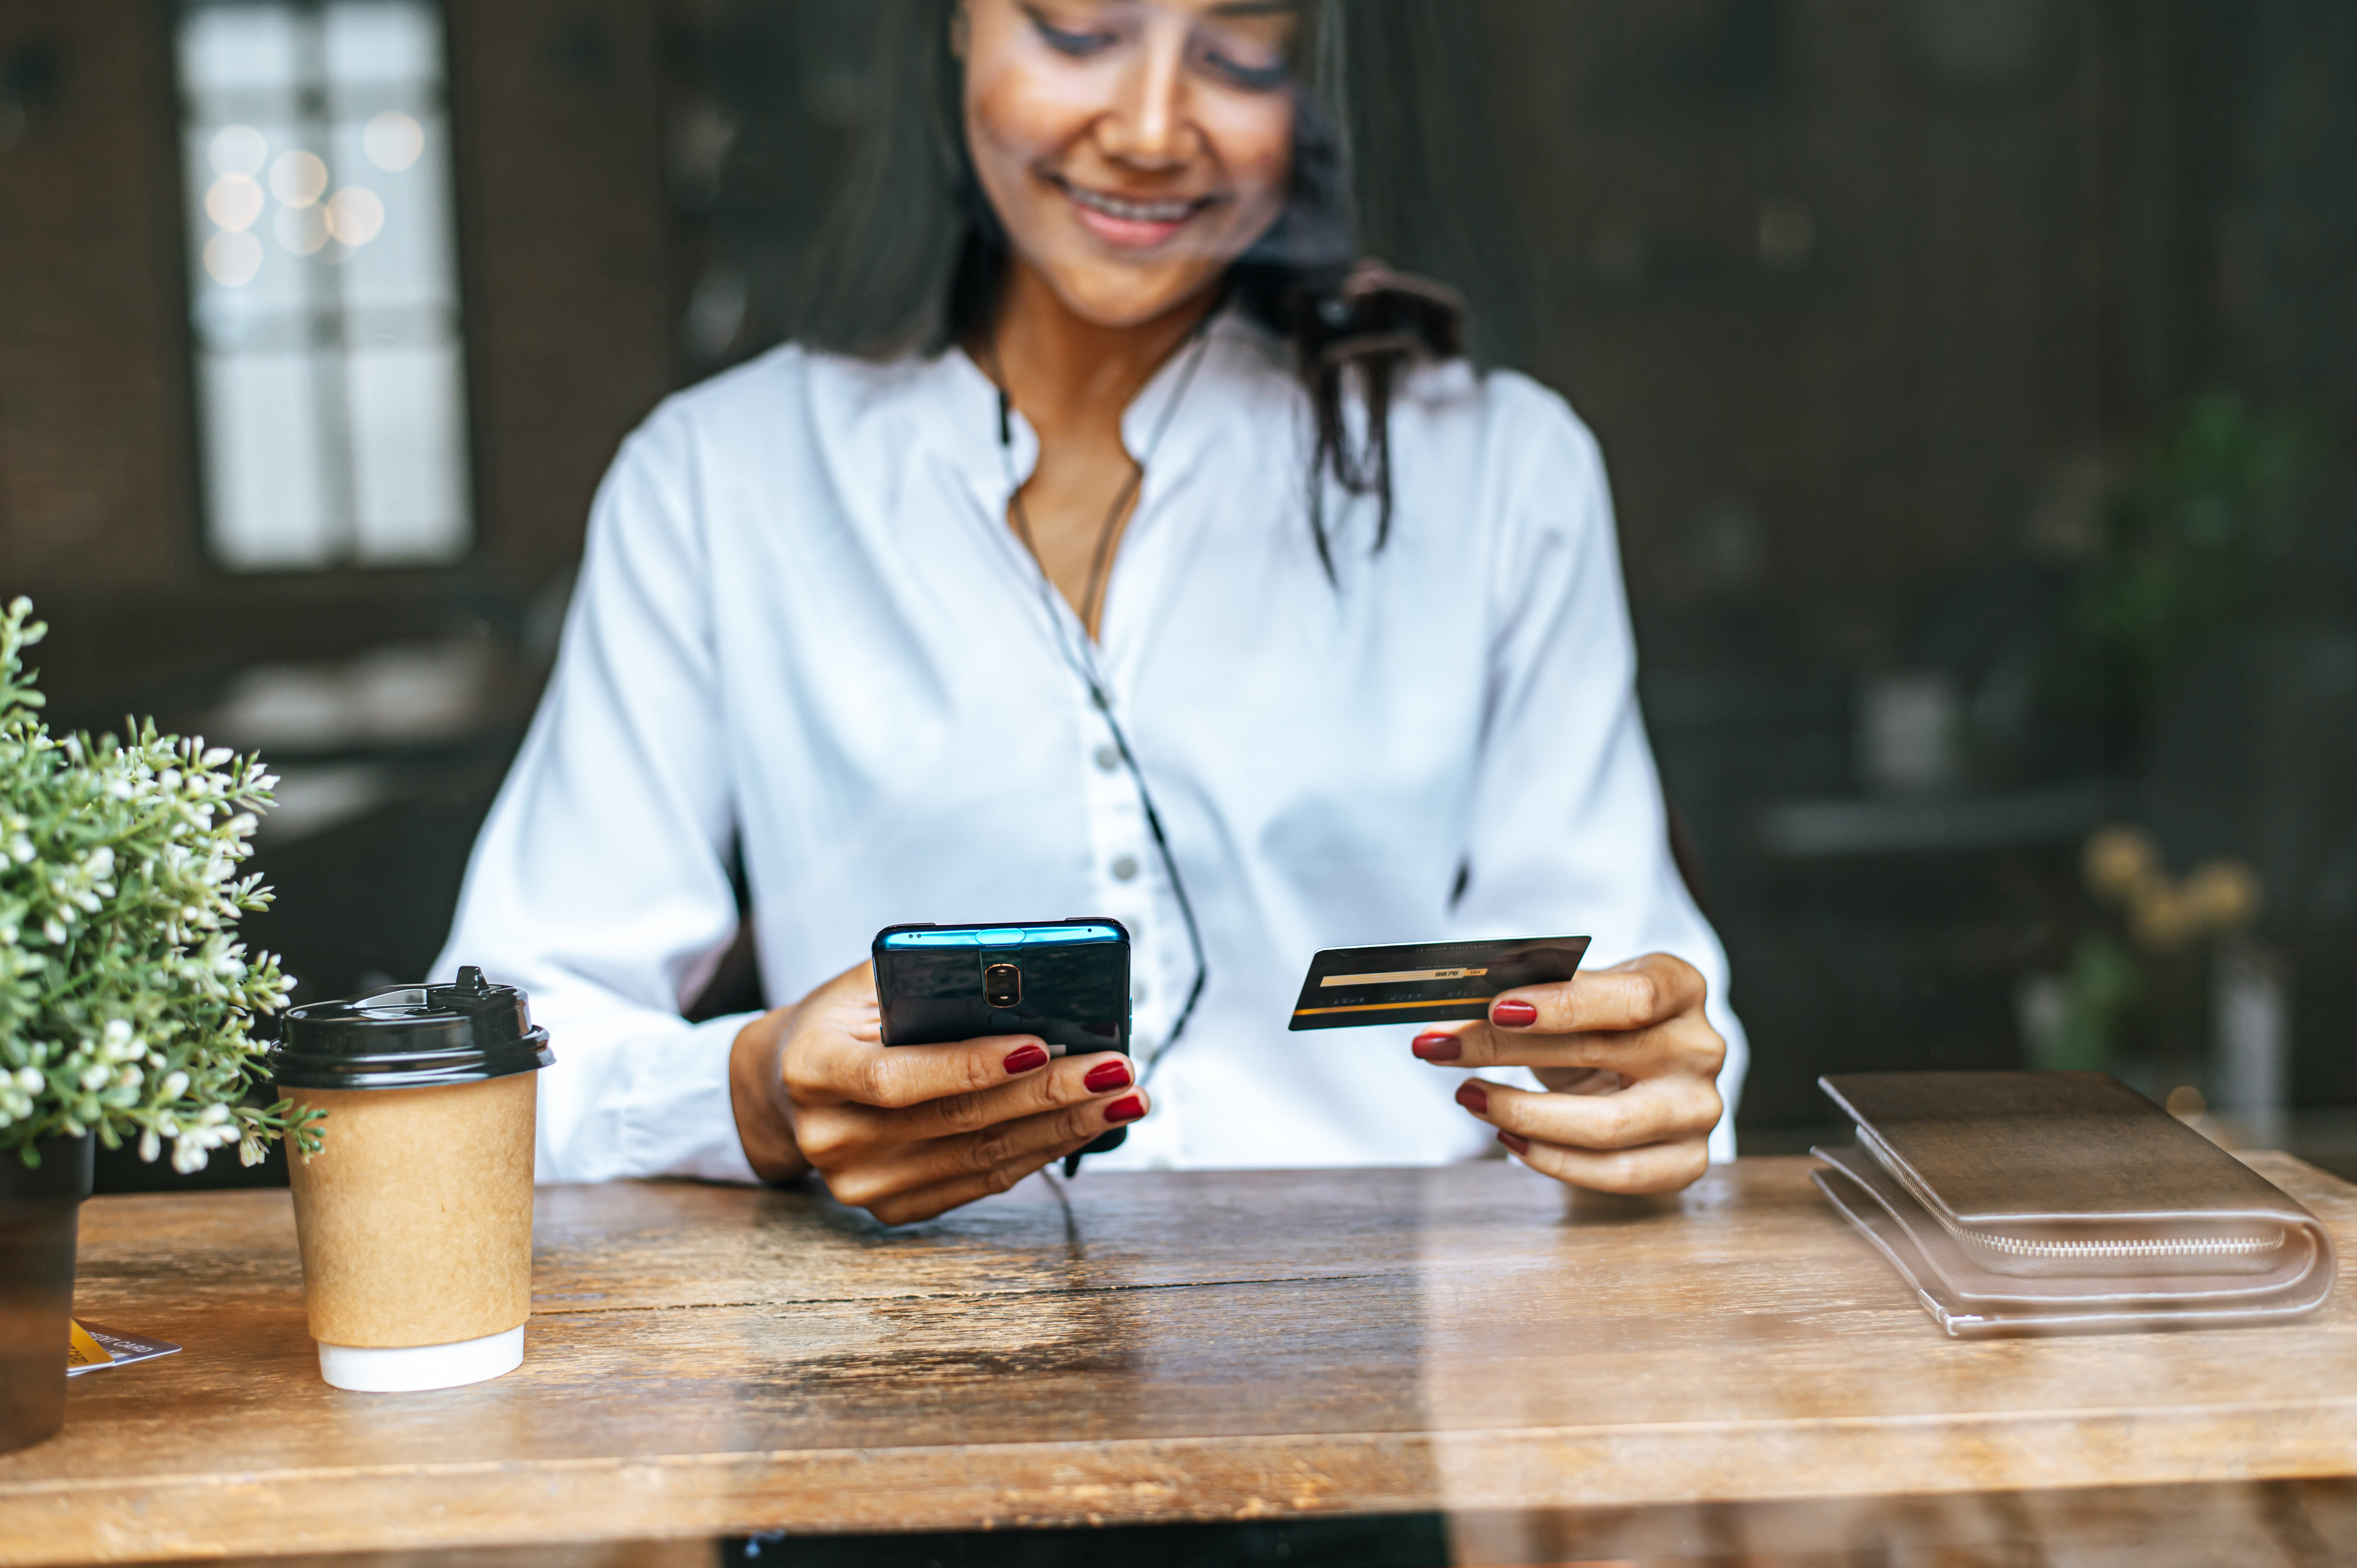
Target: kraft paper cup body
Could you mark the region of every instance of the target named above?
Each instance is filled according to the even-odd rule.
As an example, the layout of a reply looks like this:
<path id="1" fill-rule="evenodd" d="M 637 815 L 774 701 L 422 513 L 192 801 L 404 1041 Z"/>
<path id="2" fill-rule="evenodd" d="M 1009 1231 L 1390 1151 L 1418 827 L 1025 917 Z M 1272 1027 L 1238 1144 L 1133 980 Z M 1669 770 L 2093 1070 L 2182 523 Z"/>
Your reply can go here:
<path id="1" fill-rule="evenodd" d="M 328 1112 L 322 1152 L 290 1163 L 310 1332 L 323 1346 L 376 1349 L 453 1347 L 522 1328 L 530 1312 L 536 1072 L 525 1072 L 465 1084 L 420 1089 L 287 1090 L 297 1104 Z"/>
<path id="2" fill-rule="evenodd" d="M 281 1090 L 299 1107 L 324 1112 L 321 1150 L 289 1163 L 309 1326 L 327 1382 L 369 1392 L 447 1388 L 498 1376 L 520 1365 L 530 1309 L 537 1070 L 553 1061 L 545 1032 L 531 1026 L 525 994 L 466 968 L 453 985 L 392 985 L 354 999 L 293 1009 L 273 1066 Z"/>

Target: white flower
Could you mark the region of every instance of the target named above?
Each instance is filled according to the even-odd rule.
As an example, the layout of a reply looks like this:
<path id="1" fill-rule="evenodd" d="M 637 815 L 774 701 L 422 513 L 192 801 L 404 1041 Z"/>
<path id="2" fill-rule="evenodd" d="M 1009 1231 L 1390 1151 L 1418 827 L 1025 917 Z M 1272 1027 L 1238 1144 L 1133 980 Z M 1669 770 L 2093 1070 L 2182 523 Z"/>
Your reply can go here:
<path id="1" fill-rule="evenodd" d="M 184 1071 L 176 1069 L 167 1074 L 159 1087 L 162 1098 L 167 1101 L 177 1100 L 187 1090 L 189 1081 L 188 1075 Z"/>
<path id="2" fill-rule="evenodd" d="M 52 918 L 44 921 L 43 935 L 51 945 L 62 945 L 67 941 L 69 934 L 66 927 L 56 918 Z"/>
<path id="3" fill-rule="evenodd" d="M 28 1066 L 17 1069 L 14 1075 L 14 1081 L 18 1088 L 27 1094 L 37 1094 L 43 1089 L 45 1080 L 42 1074 L 33 1068 Z"/>
<path id="4" fill-rule="evenodd" d="M 204 1168 L 208 1162 L 209 1155 L 205 1145 L 194 1138 L 175 1138 L 172 1164 L 175 1170 L 183 1175 L 189 1175 Z"/>
<path id="5" fill-rule="evenodd" d="M 144 1133 L 138 1144 L 138 1155 L 144 1163 L 153 1163 L 158 1156 L 160 1150 L 160 1139 L 156 1132 L 151 1128 Z"/>
<path id="6" fill-rule="evenodd" d="M 217 767 L 231 759 L 233 753 L 230 747 L 215 746 L 203 751 L 200 759 L 202 766 L 209 768 Z M 201 745 L 201 736 L 197 743 Z"/>

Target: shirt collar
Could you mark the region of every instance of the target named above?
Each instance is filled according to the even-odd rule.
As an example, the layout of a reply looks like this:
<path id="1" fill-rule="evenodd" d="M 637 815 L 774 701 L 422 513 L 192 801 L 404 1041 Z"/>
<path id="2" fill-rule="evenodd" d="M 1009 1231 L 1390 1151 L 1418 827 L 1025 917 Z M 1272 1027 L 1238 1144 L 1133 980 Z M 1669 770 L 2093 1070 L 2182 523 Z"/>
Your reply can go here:
<path id="1" fill-rule="evenodd" d="M 1230 303 L 1206 321 L 1200 338 L 1191 337 L 1166 360 L 1125 411 L 1122 424 L 1124 444 L 1135 460 L 1166 470 L 1189 467 L 1232 419 L 1248 416 L 1246 405 L 1275 366 L 1270 335 Z M 1039 436 L 1019 412 L 1006 409 L 1002 440 L 1001 406 L 996 384 L 963 349 L 953 347 L 938 355 L 920 374 L 930 394 L 924 401 L 927 442 L 952 464 L 985 509 L 996 515 L 1004 506 L 1010 488 L 1027 482 L 1039 459 Z"/>

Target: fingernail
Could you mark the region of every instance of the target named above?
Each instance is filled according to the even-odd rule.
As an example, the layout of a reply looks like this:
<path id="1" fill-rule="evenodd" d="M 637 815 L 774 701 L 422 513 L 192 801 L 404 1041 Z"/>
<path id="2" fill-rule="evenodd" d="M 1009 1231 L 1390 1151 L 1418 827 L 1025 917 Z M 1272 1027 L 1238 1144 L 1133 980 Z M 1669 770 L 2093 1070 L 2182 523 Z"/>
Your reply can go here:
<path id="1" fill-rule="evenodd" d="M 1093 1068 L 1085 1074 L 1083 1080 L 1084 1088 L 1092 1092 L 1103 1092 L 1128 1086 L 1133 1080 L 1128 1065 L 1122 1061 L 1108 1061 Z"/>
<path id="2" fill-rule="evenodd" d="M 1509 1133 L 1501 1132 L 1497 1135 L 1498 1142 L 1518 1155 L 1526 1155 L 1530 1148 L 1529 1140 Z"/>
<path id="3" fill-rule="evenodd" d="M 1105 1108 L 1104 1118 L 1107 1123 L 1116 1124 L 1140 1119 L 1145 1113 L 1145 1106 L 1141 1098 L 1131 1094 L 1113 1102 Z"/>
<path id="4" fill-rule="evenodd" d="M 1012 1075 L 1030 1071 L 1045 1065 L 1049 1059 L 1049 1054 L 1043 1046 L 1034 1044 L 1021 1047 L 1008 1054 L 1004 1059 L 1003 1066 L 1006 1073 Z"/>
<path id="5" fill-rule="evenodd" d="M 1536 1022 L 1537 1012 L 1534 1004 L 1519 1000 L 1505 1000 L 1495 1003 L 1491 1009 L 1491 1021 L 1501 1026 L 1512 1027 L 1526 1026 Z"/>
<path id="6" fill-rule="evenodd" d="M 1457 1036 L 1448 1034 L 1429 1033 L 1416 1036 L 1412 1043 L 1412 1050 L 1415 1056 L 1424 1060 L 1436 1062 L 1455 1061 L 1462 1056 L 1462 1043 Z"/>
<path id="7" fill-rule="evenodd" d="M 1456 1101 L 1477 1114 L 1487 1114 L 1489 1108 L 1489 1101 L 1485 1088 L 1480 1083 L 1469 1080 L 1459 1085 L 1455 1095 Z"/>

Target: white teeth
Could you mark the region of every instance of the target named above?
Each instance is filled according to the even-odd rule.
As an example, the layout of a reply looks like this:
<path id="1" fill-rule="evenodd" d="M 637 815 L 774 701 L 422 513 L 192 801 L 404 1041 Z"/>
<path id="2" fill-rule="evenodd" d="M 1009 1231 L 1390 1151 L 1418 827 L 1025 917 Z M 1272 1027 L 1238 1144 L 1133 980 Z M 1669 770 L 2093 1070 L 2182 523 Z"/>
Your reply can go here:
<path id="1" fill-rule="evenodd" d="M 1141 202 L 1125 199 L 1076 187 L 1068 187 L 1069 193 L 1078 204 L 1123 221 L 1169 223 L 1183 221 L 1192 213 L 1195 203 L 1189 201 Z"/>

